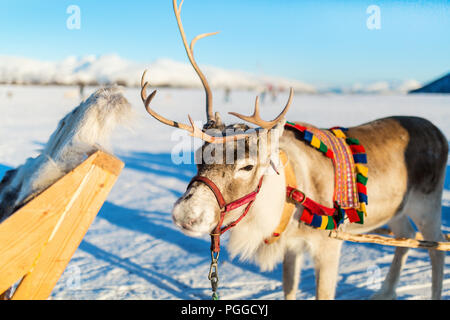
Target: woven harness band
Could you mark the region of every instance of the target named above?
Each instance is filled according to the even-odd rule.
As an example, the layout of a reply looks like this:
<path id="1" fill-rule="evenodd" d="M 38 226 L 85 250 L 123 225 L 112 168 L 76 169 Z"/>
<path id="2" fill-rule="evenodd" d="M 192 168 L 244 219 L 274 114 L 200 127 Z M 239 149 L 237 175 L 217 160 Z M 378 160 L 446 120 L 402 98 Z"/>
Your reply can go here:
<path id="1" fill-rule="evenodd" d="M 188 188 L 195 182 L 200 182 L 208 186 L 215 196 L 219 206 L 221 210 L 218 224 L 217 225 L 210 235 L 211 235 L 211 251 L 215 253 L 220 253 L 220 235 L 233 227 L 243 219 L 247 214 L 256 197 L 260 190 L 263 180 L 264 174 L 260 179 L 257 188 L 252 192 L 236 200 L 229 203 L 226 203 L 222 194 L 220 190 L 213 181 L 203 176 L 197 176 L 199 175 L 193 177 L 188 186 Z M 226 213 L 247 204 L 247 205 L 242 214 L 234 221 L 226 226 L 222 227 Z"/>

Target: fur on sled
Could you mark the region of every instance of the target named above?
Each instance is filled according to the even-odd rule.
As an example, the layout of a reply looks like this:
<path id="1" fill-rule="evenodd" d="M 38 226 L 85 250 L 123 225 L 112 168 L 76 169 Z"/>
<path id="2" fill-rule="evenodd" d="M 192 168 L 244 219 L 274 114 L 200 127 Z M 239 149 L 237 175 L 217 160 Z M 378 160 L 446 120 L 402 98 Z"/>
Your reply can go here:
<path id="1" fill-rule="evenodd" d="M 110 137 L 114 129 L 120 124 L 126 124 L 132 117 L 132 111 L 131 106 L 122 93 L 121 89 L 117 87 L 109 87 L 97 90 L 87 99 L 65 116 L 59 123 L 56 129 L 50 137 L 40 155 L 34 158 L 28 158 L 24 164 L 5 173 L 0 185 L 0 222 L 5 219 L 30 200 L 77 166 L 98 149 L 110 152 Z"/>

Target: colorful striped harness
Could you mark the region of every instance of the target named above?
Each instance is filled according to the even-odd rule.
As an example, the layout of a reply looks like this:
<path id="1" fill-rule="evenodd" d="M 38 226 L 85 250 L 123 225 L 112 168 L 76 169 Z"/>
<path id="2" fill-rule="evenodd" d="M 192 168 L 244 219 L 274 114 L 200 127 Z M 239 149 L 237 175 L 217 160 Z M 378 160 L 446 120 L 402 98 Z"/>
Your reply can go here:
<path id="1" fill-rule="evenodd" d="M 299 220 L 315 228 L 330 230 L 335 229 L 344 222 L 345 217 L 347 215 L 349 222 L 363 224 L 366 213 L 366 206 L 368 201 L 366 185 L 368 177 L 367 158 L 364 148 L 357 139 L 347 137 L 345 133 L 349 129 L 338 127 L 331 128 L 327 131 L 314 128 L 309 128 L 287 121 L 285 127 L 292 129 L 298 132 L 300 138 L 314 148 L 318 150 L 333 161 L 335 172 L 335 187 L 333 199 L 334 206 L 331 208 L 323 206 L 309 198 L 294 186 L 287 185 L 287 199 L 305 207 Z"/>

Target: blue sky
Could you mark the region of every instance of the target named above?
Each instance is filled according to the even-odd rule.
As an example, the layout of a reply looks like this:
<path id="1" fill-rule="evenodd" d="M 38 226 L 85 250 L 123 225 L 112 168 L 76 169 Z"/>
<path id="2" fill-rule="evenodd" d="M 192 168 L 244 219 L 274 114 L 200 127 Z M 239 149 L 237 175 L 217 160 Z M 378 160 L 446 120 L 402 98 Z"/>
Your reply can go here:
<path id="1" fill-rule="evenodd" d="M 201 40 L 196 44 L 196 56 L 198 63 L 262 74 L 278 75 L 292 78 L 316 85 L 333 86 L 348 85 L 357 82 L 415 79 L 424 82 L 450 71 L 450 1 L 371 1 L 257 0 L 185 0 L 182 13 L 183 22 L 189 40 L 198 33 L 220 31 L 219 35 Z M 70 55 L 81 56 L 89 54 L 97 55 L 115 53 L 125 58 L 141 62 L 150 62 L 158 58 L 169 58 L 180 61 L 187 61 L 177 28 L 170 0 L 127 1 L 85 0 L 0 0 L 0 55 L 13 55 L 48 60 L 60 60 Z M 69 30 L 65 24 L 70 15 L 66 11 L 69 5 L 77 5 L 81 11 L 80 30 Z M 365 11 L 371 4 L 380 7 L 380 30 L 368 30 L 366 23 L 370 15 Z"/>

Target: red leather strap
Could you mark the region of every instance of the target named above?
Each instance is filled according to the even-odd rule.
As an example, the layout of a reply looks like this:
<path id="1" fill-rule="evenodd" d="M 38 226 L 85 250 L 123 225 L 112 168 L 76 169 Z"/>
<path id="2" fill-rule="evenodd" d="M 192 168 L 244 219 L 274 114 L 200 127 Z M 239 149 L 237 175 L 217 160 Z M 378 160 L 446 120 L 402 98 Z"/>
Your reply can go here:
<path id="1" fill-rule="evenodd" d="M 297 189 L 289 186 L 288 185 L 286 189 L 287 195 L 287 197 L 292 199 L 294 201 L 302 205 L 306 208 L 312 213 L 322 215 L 332 216 L 335 212 L 335 208 L 331 208 L 323 206 L 307 197 L 306 197 L 304 193 Z"/>
<path id="2" fill-rule="evenodd" d="M 219 222 L 211 234 L 211 252 L 220 252 L 220 235 L 228 230 L 233 227 L 244 218 L 247 214 L 256 197 L 260 190 L 263 180 L 264 175 L 261 177 L 256 190 L 238 199 L 227 204 L 220 190 L 212 180 L 203 176 L 195 175 L 191 180 L 188 186 L 188 188 L 195 182 L 201 182 L 208 186 L 215 196 L 221 210 Z M 247 204 L 247 206 L 244 211 L 239 218 L 234 221 L 227 226 L 223 227 L 222 226 L 224 219 L 226 213 L 244 205 Z"/>
<path id="3" fill-rule="evenodd" d="M 226 205 L 226 203 L 224 199 L 222 194 L 219 189 L 214 183 L 213 181 L 203 176 L 201 176 L 195 175 L 191 180 L 188 186 L 188 189 L 191 185 L 191 184 L 197 181 L 201 182 L 208 186 L 215 196 L 219 205 L 220 209 L 223 209 Z"/>
<path id="4" fill-rule="evenodd" d="M 254 201 L 261 187 L 263 179 L 263 175 L 260 180 L 256 190 L 240 198 L 225 205 L 225 212 L 231 211 L 252 201 Z"/>

